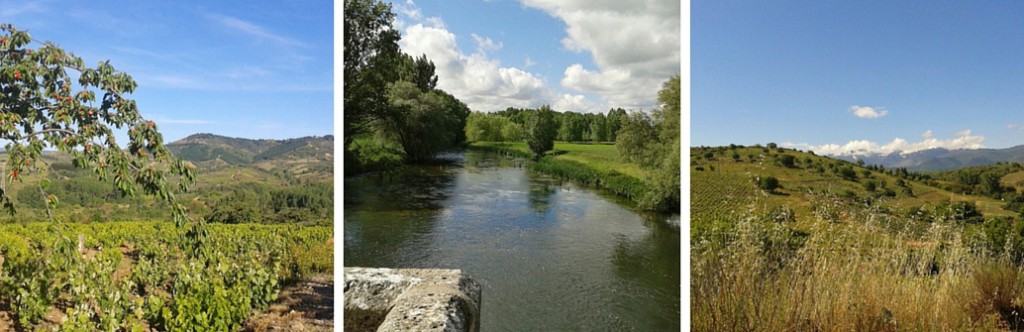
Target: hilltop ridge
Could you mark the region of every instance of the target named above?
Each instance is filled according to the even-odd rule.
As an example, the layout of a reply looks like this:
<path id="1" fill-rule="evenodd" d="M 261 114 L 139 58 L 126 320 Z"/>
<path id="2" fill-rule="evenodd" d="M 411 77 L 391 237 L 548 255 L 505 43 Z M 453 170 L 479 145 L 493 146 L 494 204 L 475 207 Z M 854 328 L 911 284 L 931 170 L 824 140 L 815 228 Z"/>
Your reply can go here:
<path id="1" fill-rule="evenodd" d="M 212 170 L 234 166 L 253 166 L 268 171 L 283 171 L 294 175 L 313 174 L 326 175 L 333 174 L 334 142 L 334 135 L 304 137 L 280 140 L 235 138 L 207 133 L 198 133 L 167 144 L 168 148 L 178 157 L 193 162 L 203 169 Z"/>

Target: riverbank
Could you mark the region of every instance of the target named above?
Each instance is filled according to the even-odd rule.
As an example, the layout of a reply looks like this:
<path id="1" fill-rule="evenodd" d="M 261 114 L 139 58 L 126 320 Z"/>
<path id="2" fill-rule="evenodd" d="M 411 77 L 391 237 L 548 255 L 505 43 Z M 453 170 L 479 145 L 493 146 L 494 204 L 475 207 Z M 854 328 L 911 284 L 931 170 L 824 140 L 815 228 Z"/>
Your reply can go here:
<path id="1" fill-rule="evenodd" d="M 645 180 L 645 172 L 638 165 L 622 162 L 614 145 L 608 144 L 588 144 L 556 142 L 553 149 L 542 158 L 528 165 L 531 170 L 573 181 L 582 185 L 602 189 L 621 197 L 633 204 L 638 204 L 645 194 L 652 190 L 653 186 Z M 346 160 L 345 176 L 371 172 L 386 172 L 401 169 L 404 165 L 400 151 L 392 146 L 381 145 L 369 138 L 359 138 L 354 142 L 352 150 L 353 164 Z M 491 152 L 514 157 L 529 158 L 533 156 L 525 142 L 475 142 L 467 145 L 466 149 L 471 150 Z"/>
<path id="2" fill-rule="evenodd" d="M 638 166 L 622 162 L 619 157 L 614 145 L 606 144 L 583 144 L 556 142 L 552 151 L 537 161 L 530 164 L 531 170 L 571 180 L 580 184 L 606 190 L 626 199 L 635 204 L 651 189 L 650 184 L 644 181 L 643 171 Z M 524 142 L 475 142 L 468 145 L 466 149 L 494 152 L 506 155 L 527 158 L 531 158 L 532 154 Z"/>

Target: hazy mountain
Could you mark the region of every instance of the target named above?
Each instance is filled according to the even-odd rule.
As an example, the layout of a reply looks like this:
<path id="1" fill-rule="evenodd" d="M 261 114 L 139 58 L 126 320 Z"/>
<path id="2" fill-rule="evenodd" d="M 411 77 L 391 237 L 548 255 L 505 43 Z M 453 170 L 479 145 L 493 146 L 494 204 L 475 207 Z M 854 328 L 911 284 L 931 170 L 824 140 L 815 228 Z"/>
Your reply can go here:
<path id="1" fill-rule="evenodd" d="M 929 149 L 907 154 L 894 153 L 886 155 L 881 154 L 862 156 L 831 156 L 835 158 L 851 161 L 862 160 L 868 165 L 881 165 L 887 168 L 906 168 L 911 171 L 924 172 L 949 170 L 966 167 L 987 165 L 999 162 L 1024 162 L 1024 145 L 1003 149 L 971 149 L 949 150 L 941 148 Z"/>
<path id="2" fill-rule="evenodd" d="M 233 166 L 254 166 L 269 171 L 282 171 L 295 175 L 314 173 L 333 173 L 334 139 L 333 135 L 303 137 L 283 140 L 234 138 L 206 133 L 192 135 L 166 145 L 175 155 L 198 165 L 202 168 L 211 169 Z"/>

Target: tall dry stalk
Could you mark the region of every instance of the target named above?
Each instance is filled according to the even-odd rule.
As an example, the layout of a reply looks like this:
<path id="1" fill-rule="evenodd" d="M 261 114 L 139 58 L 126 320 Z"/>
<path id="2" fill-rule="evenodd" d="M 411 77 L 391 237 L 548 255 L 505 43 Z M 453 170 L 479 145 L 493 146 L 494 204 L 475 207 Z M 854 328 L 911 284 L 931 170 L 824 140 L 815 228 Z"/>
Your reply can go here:
<path id="1" fill-rule="evenodd" d="M 728 234 L 694 239 L 691 252 L 691 323 L 695 331 L 921 331 L 1018 330 L 1024 328 L 1024 272 L 1018 267 L 984 253 L 972 252 L 964 243 L 961 229 L 953 224 L 938 222 L 921 226 L 870 207 L 845 206 L 843 213 L 829 213 L 833 220 L 821 220 L 797 226 L 750 217 L 738 221 Z M 791 228 L 803 228 L 808 236 L 802 237 Z M 824 204 L 834 204 L 822 197 Z"/>

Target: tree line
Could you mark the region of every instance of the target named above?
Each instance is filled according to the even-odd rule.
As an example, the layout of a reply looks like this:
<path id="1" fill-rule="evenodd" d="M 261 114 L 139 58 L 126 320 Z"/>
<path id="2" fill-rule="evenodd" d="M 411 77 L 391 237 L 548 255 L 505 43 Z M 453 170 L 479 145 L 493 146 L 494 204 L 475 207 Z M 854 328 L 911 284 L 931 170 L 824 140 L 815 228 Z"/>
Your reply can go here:
<path id="1" fill-rule="evenodd" d="M 622 122 L 627 116 L 627 111 L 621 108 L 612 108 L 606 113 L 578 113 L 569 111 L 552 113 L 551 126 L 555 129 L 554 138 L 559 141 L 574 142 L 615 142 L 618 132 L 622 126 Z M 541 109 L 531 109 L 510 107 L 503 110 L 491 113 L 477 112 L 471 113 L 467 119 L 465 131 L 465 135 L 468 142 L 483 141 L 506 142 L 523 141 L 526 136 L 526 126 L 529 116 Z"/>

